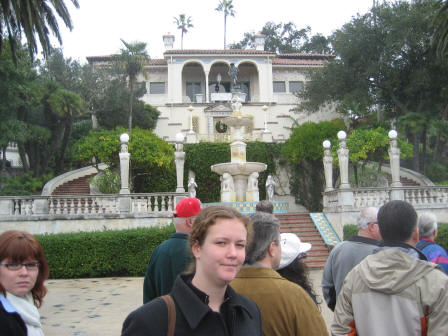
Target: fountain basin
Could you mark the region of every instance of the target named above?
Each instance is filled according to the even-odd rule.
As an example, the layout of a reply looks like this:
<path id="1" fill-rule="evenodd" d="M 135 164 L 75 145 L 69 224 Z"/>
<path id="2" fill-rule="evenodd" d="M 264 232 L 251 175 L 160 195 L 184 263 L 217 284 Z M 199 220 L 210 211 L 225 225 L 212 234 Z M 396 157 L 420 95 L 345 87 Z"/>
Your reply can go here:
<path id="1" fill-rule="evenodd" d="M 242 202 L 246 201 L 246 195 L 248 180 L 249 175 L 256 171 L 258 173 L 267 170 L 267 165 L 263 163 L 257 162 L 242 162 L 238 163 L 232 162 L 228 162 L 226 163 L 221 163 L 211 166 L 211 170 L 216 173 L 222 176 L 224 173 L 228 173 L 232 176 L 234 185 L 235 198 L 236 199 L 232 201 Z"/>

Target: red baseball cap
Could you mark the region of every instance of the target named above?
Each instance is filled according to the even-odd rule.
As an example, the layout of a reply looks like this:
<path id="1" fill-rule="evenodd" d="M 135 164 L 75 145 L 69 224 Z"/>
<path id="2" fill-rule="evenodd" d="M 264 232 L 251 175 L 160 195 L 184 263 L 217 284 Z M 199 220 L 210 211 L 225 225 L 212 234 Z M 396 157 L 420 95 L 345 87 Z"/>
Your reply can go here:
<path id="1" fill-rule="evenodd" d="M 182 217 L 182 218 L 195 216 L 200 213 L 201 209 L 201 202 L 196 198 L 183 198 L 176 206 L 176 217 Z"/>

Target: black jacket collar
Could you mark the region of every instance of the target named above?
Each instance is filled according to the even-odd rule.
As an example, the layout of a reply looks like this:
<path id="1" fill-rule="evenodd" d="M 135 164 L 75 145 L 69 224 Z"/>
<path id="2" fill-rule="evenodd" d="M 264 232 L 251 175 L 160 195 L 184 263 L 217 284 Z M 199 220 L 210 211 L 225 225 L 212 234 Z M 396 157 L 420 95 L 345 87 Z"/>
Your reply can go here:
<path id="1" fill-rule="evenodd" d="M 353 236 L 346 240 L 354 242 L 359 242 L 367 244 L 379 246 L 380 242 L 380 241 L 370 238 L 364 237 L 358 235 L 354 236 Z"/>
<path id="2" fill-rule="evenodd" d="M 418 255 L 419 259 L 424 261 L 428 261 L 427 257 L 423 254 L 423 252 L 416 248 L 406 243 L 400 242 L 383 241 L 378 245 L 381 247 L 400 247 L 402 248 L 414 250 Z"/>
<path id="3" fill-rule="evenodd" d="M 184 316 L 192 330 L 196 329 L 202 320 L 211 310 L 208 305 L 204 304 L 197 294 L 193 292 L 187 283 L 187 281 L 191 281 L 191 275 L 181 275 L 176 278 L 171 294 L 177 305 L 177 306 Z M 240 296 L 228 285 L 225 296 L 228 298 L 224 304 L 228 304 L 230 310 L 240 310 L 247 313 L 248 317 L 252 319 L 252 315 L 250 312 L 250 307 L 247 306 L 245 302 L 241 300 Z"/>

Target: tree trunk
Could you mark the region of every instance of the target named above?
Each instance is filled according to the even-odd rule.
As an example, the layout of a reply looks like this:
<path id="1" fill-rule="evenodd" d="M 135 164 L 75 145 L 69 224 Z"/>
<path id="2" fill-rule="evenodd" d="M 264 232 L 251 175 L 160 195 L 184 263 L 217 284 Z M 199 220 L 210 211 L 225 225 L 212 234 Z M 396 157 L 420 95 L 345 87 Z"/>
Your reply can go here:
<path id="1" fill-rule="evenodd" d="M 420 163 L 421 170 L 422 174 L 425 174 L 426 166 L 426 161 L 427 143 L 427 126 L 425 123 L 423 130 L 421 139 L 422 145 L 422 153 Z"/>
<path id="2" fill-rule="evenodd" d="M 130 92 L 129 111 L 129 116 L 128 125 L 129 135 L 131 134 L 132 128 L 132 113 L 133 107 L 134 89 L 134 78 L 131 78 L 130 76 L 130 82 L 129 84 L 130 88 Z"/>
<path id="3" fill-rule="evenodd" d="M 412 135 L 412 140 L 414 148 L 413 149 L 413 170 L 417 171 L 418 172 L 420 171 L 419 166 L 419 136 L 418 132 L 414 132 Z"/>
<path id="4" fill-rule="evenodd" d="M 23 170 L 26 174 L 29 170 L 29 163 L 27 159 L 24 143 L 18 143 L 18 149 L 20 158 L 22 162 L 23 168 Z"/>
<path id="5" fill-rule="evenodd" d="M 226 49 L 226 15 L 224 15 L 224 49 Z"/>
<path id="6" fill-rule="evenodd" d="M 59 152 L 57 156 L 55 171 L 58 173 L 62 172 L 63 168 L 64 158 L 66 149 L 70 140 L 71 132 L 72 131 L 73 119 L 72 117 L 68 117 L 66 122 L 65 125 L 64 135 L 62 141 L 61 147 Z"/>

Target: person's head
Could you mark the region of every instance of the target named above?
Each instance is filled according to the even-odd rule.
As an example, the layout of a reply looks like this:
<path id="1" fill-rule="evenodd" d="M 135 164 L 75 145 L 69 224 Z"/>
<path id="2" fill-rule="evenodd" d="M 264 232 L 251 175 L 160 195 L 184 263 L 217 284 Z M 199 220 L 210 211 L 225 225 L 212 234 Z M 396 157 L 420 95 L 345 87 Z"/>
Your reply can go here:
<path id="1" fill-rule="evenodd" d="M 382 238 L 379 230 L 377 217 L 378 213 L 378 209 L 374 207 L 369 207 L 361 210 L 359 216 L 358 214 L 357 220 L 358 234 L 361 236 L 373 239 L 380 240 Z"/>
<path id="2" fill-rule="evenodd" d="M 268 213 L 273 214 L 274 210 L 274 208 L 273 203 L 267 200 L 263 200 L 259 202 L 258 202 L 256 206 L 256 211 L 259 212 L 264 212 Z"/>
<path id="3" fill-rule="evenodd" d="M 432 213 L 426 212 L 421 214 L 418 218 L 418 224 L 419 234 L 420 238 L 429 238 L 434 239 L 437 235 L 438 224 L 437 223 L 437 217 Z"/>
<path id="4" fill-rule="evenodd" d="M 399 242 L 404 242 L 415 246 L 418 241 L 417 218 L 417 214 L 412 205 L 406 202 L 398 200 L 394 200 L 385 204 L 379 209 L 378 216 L 378 223 L 381 235 L 384 241 Z"/>
<path id="5" fill-rule="evenodd" d="M 248 249 L 245 263 L 252 264 L 259 262 L 265 263 L 272 268 L 277 268 L 280 262 L 281 255 L 280 236 L 280 224 L 277 218 L 271 214 L 263 212 L 256 212 L 249 217 L 252 222 L 254 230 L 254 238 Z"/>
<path id="6" fill-rule="evenodd" d="M 300 256 L 304 255 L 305 253 L 311 249 L 312 245 L 309 243 L 301 242 L 300 238 L 296 234 L 292 233 L 280 233 L 281 255 L 281 260 L 278 269 L 284 268 L 291 264 L 294 260 Z"/>
<path id="7" fill-rule="evenodd" d="M 0 291 L 3 295 L 7 292 L 17 296 L 23 296 L 31 292 L 36 306 L 40 307 L 43 298 L 47 291 L 44 282 L 49 276 L 49 267 L 41 245 L 33 236 L 26 232 L 13 230 L 4 232 L 0 236 Z"/>
<path id="8" fill-rule="evenodd" d="M 247 247 L 252 236 L 252 226 L 247 216 L 230 207 L 220 206 L 209 206 L 202 210 L 195 220 L 193 226 L 189 239 L 189 244 L 193 257 L 193 261 L 187 272 L 193 273 L 195 277 L 200 278 L 204 281 L 212 282 L 218 285 L 223 285 L 228 283 L 234 278 L 244 262 Z"/>
<path id="9" fill-rule="evenodd" d="M 201 211 L 201 202 L 197 198 L 192 197 L 188 198 L 185 198 L 178 202 L 176 206 L 176 211 L 174 220 L 174 224 L 176 232 L 180 232 L 189 234 L 191 231 L 193 223 L 196 217 Z"/>

